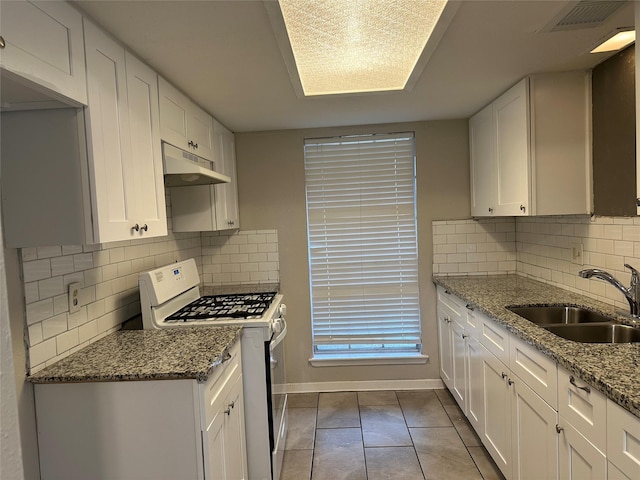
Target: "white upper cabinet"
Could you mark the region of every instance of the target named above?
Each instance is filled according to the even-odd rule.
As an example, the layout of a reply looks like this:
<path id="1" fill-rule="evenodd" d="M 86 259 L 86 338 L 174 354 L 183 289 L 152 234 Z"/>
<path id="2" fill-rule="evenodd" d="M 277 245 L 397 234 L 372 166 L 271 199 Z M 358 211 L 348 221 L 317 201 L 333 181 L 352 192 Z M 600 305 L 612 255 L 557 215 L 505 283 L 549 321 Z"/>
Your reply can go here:
<path id="1" fill-rule="evenodd" d="M 234 134 L 214 119 L 214 158 L 215 170 L 231 178 L 231 182 L 212 185 L 201 185 L 171 188 L 172 222 L 173 231 L 178 232 L 205 231 L 215 231 L 239 228 L 238 201 Z"/>
<path id="2" fill-rule="evenodd" d="M 582 71 L 528 76 L 470 119 L 471 207 L 473 216 L 504 216 L 578 214 L 590 213 L 592 209 L 590 115 L 590 77 Z"/>
<path id="3" fill-rule="evenodd" d="M 195 104 L 187 97 L 160 76 L 159 85 L 161 132 L 162 140 L 208 160 L 214 160 L 214 135 L 213 118 Z"/>
<path id="4" fill-rule="evenodd" d="M 235 137 L 233 133 L 218 122 L 214 120 L 215 156 L 216 169 L 231 178 L 231 183 L 225 183 L 214 185 L 215 193 L 215 205 L 217 225 L 217 230 L 236 229 L 240 228 L 239 219 L 238 196 L 236 166 L 235 143 Z"/>
<path id="5" fill-rule="evenodd" d="M 489 105 L 469 120 L 471 183 L 471 212 L 473 216 L 488 216 L 495 215 L 496 199 L 496 164 L 494 160 L 495 144 L 495 125 L 493 119 L 493 105 Z"/>
<path id="6" fill-rule="evenodd" d="M 54 97 L 66 103 L 81 105 L 87 103 L 87 92 L 83 41 L 82 18 L 79 12 L 65 2 L 55 1 L 3 1 L 0 5 L 0 33 L 4 45 L 0 50 L 0 66 L 3 70 L 3 81 L 7 71 L 11 81 L 26 82 L 30 88 L 55 93 Z M 49 106 L 42 99 L 18 98 L 14 106 L 11 99 L 7 102 L 10 109 L 41 108 Z M 3 93 L 3 104 L 6 99 Z"/>
<path id="7" fill-rule="evenodd" d="M 94 218 L 94 240 L 99 243 L 153 236 L 167 235 L 167 230 L 159 130 L 159 116 L 156 74 L 133 56 L 125 52 L 124 48 L 85 19 L 85 37 L 87 56 L 88 88 L 87 130 L 90 178 Z"/>

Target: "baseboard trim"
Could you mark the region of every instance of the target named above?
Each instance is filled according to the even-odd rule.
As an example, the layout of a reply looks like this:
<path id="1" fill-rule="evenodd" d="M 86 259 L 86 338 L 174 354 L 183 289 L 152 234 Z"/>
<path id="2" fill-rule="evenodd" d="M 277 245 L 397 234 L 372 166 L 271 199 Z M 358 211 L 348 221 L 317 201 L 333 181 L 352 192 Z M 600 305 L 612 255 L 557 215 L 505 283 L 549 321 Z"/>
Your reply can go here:
<path id="1" fill-rule="evenodd" d="M 352 391 L 400 390 L 422 390 L 443 389 L 444 385 L 441 379 L 423 379 L 421 380 L 388 380 L 366 381 L 349 381 L 327 382 L 295 383 L 286 384 L 286 389 L 287 393 L 304 393 L 327 392 Z"/>

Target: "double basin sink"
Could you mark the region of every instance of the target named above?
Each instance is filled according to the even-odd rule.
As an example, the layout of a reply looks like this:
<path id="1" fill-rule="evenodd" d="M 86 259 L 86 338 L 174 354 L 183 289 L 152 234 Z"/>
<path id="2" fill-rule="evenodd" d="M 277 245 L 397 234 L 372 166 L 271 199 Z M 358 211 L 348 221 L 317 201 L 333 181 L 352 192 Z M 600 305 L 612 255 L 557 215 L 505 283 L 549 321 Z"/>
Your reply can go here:
<path id="1" fill-rule="evenodd" d="M 640 342 L 640 328 L 622 324 L 611 318 L 594 311 L 579 307 L 563 305 L 555 306 L 521 306 L 507 307 L 507 309 L 560 337 L 577 342 L 588 343 L 623 343 Z"/>

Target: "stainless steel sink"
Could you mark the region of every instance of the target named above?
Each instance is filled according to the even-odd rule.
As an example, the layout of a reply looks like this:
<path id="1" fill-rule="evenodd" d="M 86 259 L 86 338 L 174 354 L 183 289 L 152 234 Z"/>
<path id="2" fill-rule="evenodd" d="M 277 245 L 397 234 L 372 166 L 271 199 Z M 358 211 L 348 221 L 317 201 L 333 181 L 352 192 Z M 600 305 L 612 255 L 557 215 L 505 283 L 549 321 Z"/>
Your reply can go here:
<path id="1" fill-rule="evenodd" d="M 624 325 L 611 318 L 596 312 L 583 308 L 564 305 L 544 306 L 508 307 L 509 310 L 538 325 L 556 335 L 565 339 L 585 343 L 623 343 L 640 342 L 640 328 Z"/>
<path id="2" fill-rule="evenodd" d="M 640 328 L 621 324 L 611 323 L 610 324 L 550 325 L 543 327 L 554 334 L 566 339 L 578 342 L 587 343 L 621 343 L 640 342 Z"/>
<path id="3" fill-rule="evenodd" d="M 601 314 L 593 311 L 578 307 L 560 305 L 558 306 L 541 306 L 511 307 L 507 309 L 530 321 L 538 325 L 569 324 L 579 324 L 597 322 L 610 322 L 612 319 Z"/>

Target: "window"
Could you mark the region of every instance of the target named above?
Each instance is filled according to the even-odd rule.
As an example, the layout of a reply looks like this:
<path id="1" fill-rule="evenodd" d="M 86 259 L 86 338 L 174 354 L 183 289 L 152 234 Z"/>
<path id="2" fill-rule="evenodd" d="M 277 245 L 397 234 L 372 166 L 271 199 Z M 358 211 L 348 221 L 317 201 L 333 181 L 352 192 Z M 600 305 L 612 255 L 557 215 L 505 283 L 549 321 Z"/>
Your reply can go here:
<path id="1" fill-rule="evenodd" d="M 415 195 L 415 150 L 413 133 L 374 135 L 305 140 L 305 170 L 312 315 L 313 359 L 338 358 L 405 357 L 419 355 L 421 351 Z"/>

